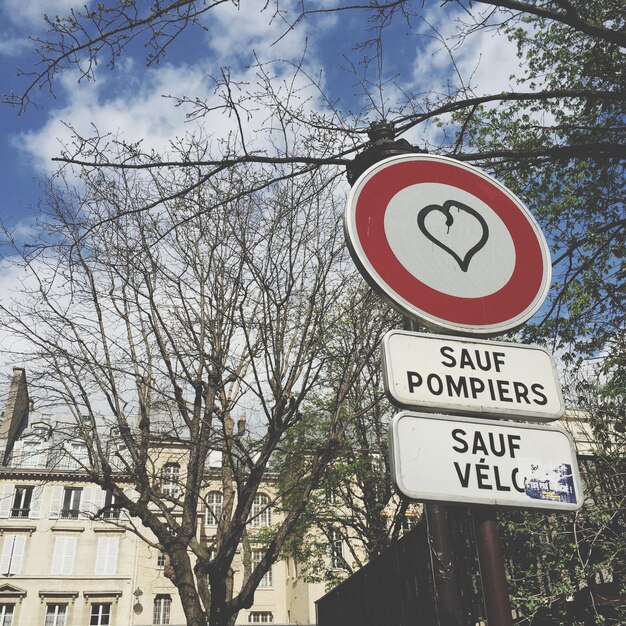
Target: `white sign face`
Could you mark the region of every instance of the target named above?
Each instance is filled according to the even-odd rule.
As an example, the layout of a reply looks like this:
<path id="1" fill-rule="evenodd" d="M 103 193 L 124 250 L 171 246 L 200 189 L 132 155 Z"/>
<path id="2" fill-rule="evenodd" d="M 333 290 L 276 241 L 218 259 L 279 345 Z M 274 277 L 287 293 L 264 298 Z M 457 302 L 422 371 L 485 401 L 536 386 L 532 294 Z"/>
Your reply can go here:
<path id="1" fill-rule="evenodd" d="M 562 417 L 565 407 L 552 356 L 541 347 L 509 343 L 459 339 L 442 336 L 395 330 L 387 333 L 383 339 L 383 367 L 385 391 L 393 403 L 404 408 L 417 408 L 427 411 L 480 416 L 489 415 L 536 421 L 551 421 Z"/>
<path id="2" fill-rule="evenodd" d="M 535 425 L 506 423 L 490 420 L 463 419 L 404 412 L 393 418 L 390 430 L 390 441 L 392 478 L 398 490 L 407 497 L 420 501 L 435 501 L 568 511 L 576 510 L 582 506 L 583 496 L 573 441 L 564 429 Z"/>
<path id="3" fill-rule="evenodd" d="M 390 157 L 372 166 L 361 175 L 352 188 L 347 204 L 344 223 L 347 242 L 354 260 L 366 280 L 398 309 L 432 329 L 448 332 L 487 336 L 501 333 L 520 326 L 538 311 L 547 294 L 551 278 L 550 252 L 539 226 L 525 206 L 505 187 L 476 168 L 444 157 L 420 154 L 410 154 Z"/>
<path id="4" fill-rule="evenodd" d="M 395 195 L 389 202 L 384 221 L 386 238 L 398 261 L 414 276 L 426 285 L 448 295 L 466 298 L 483 298 L 502 289 L 512 277 L 516 259 L 514 242 L 504 223 L 497 213 L 482 200 L 468 192 L 450 185 L 435 183 L 422 183 L 407 187 Z M 415 216 L 415 208 L 422 204 L 426 206 Z"/>

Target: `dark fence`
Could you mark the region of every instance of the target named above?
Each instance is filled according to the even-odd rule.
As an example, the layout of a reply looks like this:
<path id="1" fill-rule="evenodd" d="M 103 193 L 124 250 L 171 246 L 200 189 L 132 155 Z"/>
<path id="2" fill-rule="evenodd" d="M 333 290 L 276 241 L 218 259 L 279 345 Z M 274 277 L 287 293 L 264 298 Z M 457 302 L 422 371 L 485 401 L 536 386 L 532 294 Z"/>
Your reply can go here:
<path id="1" fill-rule="evenodd" d="M 422 522 L 384 552 L 317 601 L 317 626 L 434 626 L 438 624 L 433 565 L 426 522 Z M 467 512 L 457 509 L 451 512 L 450 532 L 455 554 L 453 568 L 461 604 L 462 616 L 460 620 L 463 626 L 478 624 L 483 614 L 482 598 L 471 518 Z M 435 550 L 434 561 L 437 568 L 437 555 Z M 444 618 L 443 623 L 453 623 Z"/>
<path id="2" fill-rule="evenodd" d="M 366 626 L 373 625 L 414 626 L 419 623 L 436 625 L 436 611 L 433 582 L 429 553 L 426 524 L 420 524 L 404 536 L 394 545 L 317 601 L 317 626 Z"/>

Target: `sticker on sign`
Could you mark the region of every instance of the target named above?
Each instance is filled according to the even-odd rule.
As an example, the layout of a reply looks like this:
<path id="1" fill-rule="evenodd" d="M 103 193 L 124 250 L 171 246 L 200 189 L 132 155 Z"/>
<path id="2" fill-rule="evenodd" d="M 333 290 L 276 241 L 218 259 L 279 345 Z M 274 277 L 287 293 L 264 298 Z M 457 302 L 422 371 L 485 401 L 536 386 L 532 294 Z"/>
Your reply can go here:
<path id="1" fill-rule="evenodd" d="M 404 408 L 414 408 L 441 413 L 503 416 L 508 418 L 536 421 L 551 421 L 562 417 L 565 407 L 553 360 L 550 354 L 541 347 L 501 342 L 455 339 L 445 336 L 395 330 L 387 333 L 383 339 L 383 367 L 385 391 L 393 403 Z"/>
<path id="2" fill-rule="evenodd" d="M 437 501 L 453 503 L 494 505 L 520 508 L 570 511 L 579 509 L 583 503 L 583 492 L 578 470 L 575 448 L 571 437 L 564 429 L 537 425 L 504 423 L 491 420 L 464 419 L 416 413 L 403 412 L 393 418 L 390 430 L 390 443 L 392 478 L 399 492 L 412 499 L 420 501 Z"/>

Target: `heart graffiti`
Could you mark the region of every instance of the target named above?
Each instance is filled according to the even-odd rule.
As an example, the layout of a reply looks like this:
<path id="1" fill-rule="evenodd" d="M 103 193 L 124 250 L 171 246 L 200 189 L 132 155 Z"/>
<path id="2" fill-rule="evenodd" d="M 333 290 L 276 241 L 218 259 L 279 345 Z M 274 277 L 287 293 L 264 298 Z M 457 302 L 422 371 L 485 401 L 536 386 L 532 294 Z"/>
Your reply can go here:
<path id="1" fill-rule="evenodd" d="M 468 206 L 456 200 L 448 200 L 441 205 L 433 204 L 425 207 L 419 211 L 417 218 L 419 229 L 429 240 L 449 254 L 456 260 L 463 272 L 467 272 L 470 263 L 475 254 L 485 246 L 489 236 L 488 225 L 480 213 Z M 431 212 L 436 211 L 445 214 L 446 235 L 450 235 L 450 229 L 455 225 L 455 218 L 452 213 L 453 208 L 458 210 L 459 216 L 464 213 L 477 221 L 480 228 L 481 234 L 477 242 L 469 248 L 466 237 L 467 233 L 462 232 L 461 220 L 457 221 L 458 225 L 453 237 L 448 240 L 440 233 L 431 231 L 426 223 L 426 219 Z"/>

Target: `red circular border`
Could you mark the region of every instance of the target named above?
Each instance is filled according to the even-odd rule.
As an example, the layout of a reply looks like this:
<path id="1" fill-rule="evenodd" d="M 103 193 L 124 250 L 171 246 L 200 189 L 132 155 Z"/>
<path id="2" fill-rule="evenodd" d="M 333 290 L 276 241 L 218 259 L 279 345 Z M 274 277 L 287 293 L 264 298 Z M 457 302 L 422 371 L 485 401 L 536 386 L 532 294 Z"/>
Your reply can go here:
<path id="1" fill-rule="evenodd" d="M 490 325 L 501 324 L 521 315 L 531 307 L 542 288 L 544 269 L 542 249 L 535 230 L 522 209 L 502 190 L 487 179 L 461 166 L 450 163 L 423 159 L 391 163 L 372 174 L 358 194 L 354 211 L 357 236 L 364 255 L 382 280 L 392 290 L 412 305 L 427 314 L 456 324 L 475 325 Z M 508 282 L 498 291 L 480 298 L 470 298 L 448 295 L 426 285 L 405 269 L 393 252 L 385 235 L 384 218 L 389 202 L 402 189 L 420 183 L 440 183 L 460 188 L 477 197 L 489 206 L 503 221 L 513 240 L 516 258 L 514 270 Z"/>

